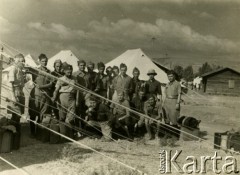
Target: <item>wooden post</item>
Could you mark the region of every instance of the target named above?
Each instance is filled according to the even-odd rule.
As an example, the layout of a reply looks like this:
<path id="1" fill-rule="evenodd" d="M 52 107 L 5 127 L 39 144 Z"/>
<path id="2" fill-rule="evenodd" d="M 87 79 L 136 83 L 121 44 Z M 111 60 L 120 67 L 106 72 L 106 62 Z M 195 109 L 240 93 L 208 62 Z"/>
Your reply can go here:
<path id="1" fill-rule="evenodd" d="M 0 106 L 1 104 L 1 98 L 2 100 L 1 95 L 2 91 L 1 93 L 2 87 L 2 77 L 3 63 L 3 46 L 1 49 L 0 62 Z M 0 114 L 1 112 L 1 108 L 3 107 L 0 107 Z"/>

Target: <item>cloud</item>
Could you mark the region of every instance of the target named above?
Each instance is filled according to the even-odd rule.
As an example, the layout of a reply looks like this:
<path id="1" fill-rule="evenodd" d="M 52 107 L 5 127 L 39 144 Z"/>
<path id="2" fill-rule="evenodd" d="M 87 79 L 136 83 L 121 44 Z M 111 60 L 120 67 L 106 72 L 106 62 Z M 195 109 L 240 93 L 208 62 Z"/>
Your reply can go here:
<path id="1" fill-rule="evenodd" d="M 11 23 L 6 19 L 1 16 L 0 17 L 0 33 L 4 34 L 11 33 L 14 29 L 16 26 L 15 25 Z"/>
<path id="2" fill-rule="evenodd" d="M 209 13 L 204 11 L 202 12 L 200 12 L 196 10 L 195 9 L 192 13 L 198 17 L 202 18 L 203 19 L 215 19 L 215 16 Z"/>
<path id="3" fill-rule="evenodd" d="M 70 40 L 72 39 L 83 38 L 85 34 L 82 30 L 74 30 L 65 26 L 62 24 L 51 23 L 50 25 L 47 25 L 43 23 L 37 22 L 31 22 L 27 24 L 30 29 L 33 29 L 50 34 L 55 33 L 53 34 L 57 34 L 59 38 L 64 39 Z"/>
<path id="4" fill-rule="evenodd" d="M 216 18 L 214 16 L 206 12 L 203 12 L 198 15 L 200 16 L 198 17 L 211 19 Z"/>
<path id="5" fill-rule="evenodd" d="M 164 47 L 168 47 L 176 51 L 199 52 L 211 52 L 228 54 L 229 53 L 240 53 L 239 48 L 240 44 L 226 39 L 221 39 L 211 35 L 203 35 L 193 30 L 188 26 L 180 23 L 176 21 L 172 21 L 161 19 L 156 20 L 155 24 L 141 22 L 137 22 L 131 19 L 122 19 L 115 22 L 110 22 L 106 17 L 101 21 L 93 21 L 89 23 L 89 29 L 88 35 L 92 37 L 100 37 L 104 40 L 108 40 L 112 42 L 124 45 L 128 45 L 132 41 L 136 41 L 140 45 L 146 43 L 146 41 L 151 39 L 151 37 L 155 37 L 160 43 Z"/>
<path id="6" fill-rule="evenodd" d="M 229 2 L 237 2 L 238 4 L 239 0 L 160 0 L 161 2 L 174 3 L 200 3 L 204 2 L 209 3 L 216 2 L 220 3 Z M 159 0 L 121 0 L 121 3 L 126 2 L 135 3 L 133 2 L 140 3 L 138 2 L 144 3 L 155 2 L 159 2 Z M 88 1 L 90 0 L 71 0 L 71 2 L 78 3 L 99 3 L 99 0 L 94 0 Z M 51 0 L 52 2 L 59 3 L 69 3 L 69 1 L 67 0 Z M 120 2 L 120 0 L 101 0 L 101 3 L 112 2 Z"/>

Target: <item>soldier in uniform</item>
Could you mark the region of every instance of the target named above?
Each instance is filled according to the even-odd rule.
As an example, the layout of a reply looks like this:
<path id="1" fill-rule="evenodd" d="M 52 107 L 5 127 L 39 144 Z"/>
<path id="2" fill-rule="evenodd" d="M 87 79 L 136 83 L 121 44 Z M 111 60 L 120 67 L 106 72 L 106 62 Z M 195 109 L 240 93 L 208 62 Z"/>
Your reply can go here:
<path id="1" fill-rule="evenodd" d="M 154 95 L 156 99 L 159 99 L 161 101 L 162 100 L 161 83 L 154 78 L 157 74 L 154 69 L 150 69 L 147 74 L 149 76 L 149 80 L 147 81 L 146 82 L 146 86 L 145 84 L 146 90 L 146 92 L 148 97 L 152 95 Z"/>
<path id="2" fill-rule="evenodd" d="M 147 132 L 149 136 L 149 140 L 151 140 L 155 139 L 155 135 L 157 135 L 158 137 L 160 125 L 160 122 L 162 119 L 162 114 L 161 116 L 162 111 L 162 107 L 160 103 L 156 101 L 156 99 L 154 95 L 150 95 L 146 103 L 145 104 L 144 110 L 145 114 L 149 116 L 151 119 L 147 118 L 145 118 L 145 124 Z M 159 122 L 154 121 L 156 120 L 160 121 Z"/>
<path id="3" fill-rule="evenodd" d="M 60 121 L 65 122 L 70 126 L 68 127 L 74 126 L 75 124 L 75 115 L 74 117 L 76 110 L 76 99 L 77 89 L 73 86 L 77 83 L 76 82 L 73 77 L 72 74 L 73 69 L 71 65 L 67 65 L 63 67 L 64 71 L 64 76 L 59 78 L 56 84 L 56 88 L 53 95 L 52 100 L 54 102 L 58 99 L 59 99 L 61 106 L 59 106 L 59 111 Z M 69 133 L 65 133 L 66 135 L 70 136 L 72 136 L 67 134 Z"/>
<path id="4" fill-rule="evenodd" d="M 111 100 L 112 100 L 112 95 L 113 97 L 114 90 L 112 86 L 112 82 L 113 78 L 112 73 L 113 75 L 113 71 L 112 67 L 108 66 L 106 69 L 106 73 L 108 77 L 108 87 L 107 98 Z"/>
<path id="5" fill-rule="evenodd" d="M 143 91 L 144 89 L 143 90 L 144 84 L 144 82 L 139 79 L 140 71 L 139 69 L 135 67 L 133 70 L 133 78 L 131 80 L 131 87 L 132 91 L 130 93 L 130 101 L 133 97 L 137 96 L 140 89 L 141 87 Z"/>
<path id="6" fill-rule="evenodd" d="M 127 70 L 127 66 L 123 63 L 120 64 L 120 69 L 121 73 L 113 79 L 113 85 L 114 91 L 115 91 L 113 96 L 113 100 L 116 101 L 118 97 L 117 98 L 118 94 L 117 96 L 118 93 L 123 91 L 124 93 L 124 99 L 129 101 L 130 100 L 129 96 L 132 89 L 131 88 L 131 78 L 130 76 L 126 74 Z"/>
<path id="7" fill-rule="evenodd" d="M 130 104 L 129 104 L 128 100 L 125 100 L 125 96 L 123 91 L 119 91 L 118 94 L 118 100 L 116 101 L 119 105 L 112 103 L 110 107 L 112 108 L 114 117 L 114 124 L 115 128 L 120 128 L 124 129 L 130 139 L 129 127 L 130 123 L 130 112 L 127 108 L 130 108 Z M 123 107 L 121 106 L 125 106 L 126 108 Z"/>
<path id="8" fill-rule="evenodd" d="M 10 94 L 11 92 L 11 100 L 9 105 L 10 109 L 16 112 L 17 113 L 12 113 L 12 116 L 11 121 L 12 121 L 14 126 L 17 126 L 20 122 L 20 118 L 22 117 L 18 114 L 23 114 L 25 102 L 24 97 L 23 90 L 25 77 L 23 71 L 25 60 L 24 56 L 21 54 L 19 54 L 15 56 L 15 63 L 11 68 L 8 75 L 8 80 L 10 84 L 11 89 Z M 19 129 L 21 128 L 17 128 L 17 130 Z"/>
<path id="9" fill-rule="evenodd" d="M 108 87 L 109 81 L 109 75 L 108 77 L 105 73 L 104 75 L 105 67 L 104 63 L 100 62 L 98 64 L 98 72 L 96 76 L 96 87 L 94 91 L 100 95 L 106 98 L 107 98 Z"/>
<path id="10" fill-rule="evenodd" d="M 97 74 L 94 70 L 95 64 L 91 62 L 89 62 L 87 66 L 88 71 L 86 76 L 86 80 L 87 84 L 86 86 L 88 90 L 94 91 L 96 87 L 96 78 Z"/>
<path id="11" fill-rule="evenodd" d="M 137 112 L 140 113 L 144 114 L 144 108 L 146 100 L 146 96 L 145 91 L 144 89 L 140 89 L 137 95 L 132 98 L 131 103 L 131 108 Z M 134 133 L 139 132 L 137 133 L 142 134 L 142 132 L 140 132 L 145 130 L 141 127 L 145 127 L 144 116 L 142 116 L 134 113 L 130 115 L 134 116 L 133 117 L 134 129 Z"/>
<path id="12" fill-rule="evenodd" d="M 75 78 L 77 86 L 79 86 L 81 88 L 86 89 L 87 87 L 87 72 L 85 70 L 86 66 L 86 62 L 84 60 L 80 60 L 79 62 L 78 60 L 78 64 L 79 70 L 77 72 L 73 73 L 73 77 Z M 83 89 L 79 89 L 77 90 L 76 105 L 76 114 L 82 118 L 82 120 L 84 119 L 85 115 L 85 111 L 87 110 L 87 106 L 85 105 L 85 101 L 86 91 L 82 90 Z M 76 118 L 75 121 L 76 119 L 75 123 L 77 127 L 83 127 L 84 125 L 84 124 L 80 119 Z"/>
<path id="13" fill-rule="evenodd" d="M 55 60 L 54 63 L 54 71 L 51 73 L 54 77 L 59 78 L 63 76 L 62 68 L 63 66 L 61 65 L 63 65 L 61 60 L 59 59 L 57 60 Z M 54 103 L 52 104 L 54 108 L 52 110 L 57 119 L 59 119 L 59 110 L 57 109 L 57 105 L 58 104 Z M 53 81 L 51 91 L 51 97 L 52 97 L 55 90 L 56 82 L 57 84 L 57 79 L 53 79 Z"/>
<path id="14" fill-rule="evenodd" d="M 88 125 L 92 126 L 93 127 L 100 127 L 103 135 L 103 140 L 107 141 L 111 141 L 112 137 L 111 131 L 112 129 L 110 125 L 110 123 L 112 116 L 110 112 L 109 107 L 107 106 L 103 103 L 98 103 L 95 97 L 90 97 L 89 101 L 91 102 L 87 111 L 87 115 L 85 120 L 87 121 Z"/>
<path id="15" fill-rule="evenodd" d="M 41 72 L 51 73 L 50 70 L 48 70 L 46 66 L 47 66 L 48 60 L 47 56 L 44 54 L 40 54 L 39 58 L 40 66 L 38 69 L 39 69 L 38 74 L 35 80 L 35 103 L 36 107 L 39 112 L 38 117 L 38 122 L 42 122 L 43 116 L 45 114 L 50 114 L 51 112 L 51 110 L 49 106 L 51 104 L 51 100 L 49 97 L 51 96 L 52 80 L 49 76 L 47 76 L 43 73 Z"/>
<path id="16" fill-rule="evenodd" d="M 167 120 L 169 120 L 166 122 L 172 125 L 177 125 L 177 120 L 180 116 L 180 110 L 181 92 L 181 87 L 180 83 L 175 80 L 175 75 L 174 71 L 169 71 L 168 74 L 169 83 L 166 86 L 165 93 L 165 97 L 166 97 L 163 102 L 163 106 L 165 110 Z"/>
<path id="17" fill-rule="evenodd" d="M 113 72 L 113 78 L 114 78 L 119 75 L 119 67 L 117 66 L 113 66 L 112 70 Z"/>

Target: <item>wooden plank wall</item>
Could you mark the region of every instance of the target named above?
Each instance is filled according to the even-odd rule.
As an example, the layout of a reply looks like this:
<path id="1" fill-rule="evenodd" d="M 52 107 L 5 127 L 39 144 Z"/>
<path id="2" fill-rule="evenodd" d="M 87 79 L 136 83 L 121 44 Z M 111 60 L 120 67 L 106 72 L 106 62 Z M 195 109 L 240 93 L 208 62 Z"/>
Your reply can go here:
<path id="1" fill-rule="evenodd" d="M 205 92 L 211 94 L 215 94 L 232 95 L 240 95 L 240 75 L 232 71 L 228 70 L 221 72 L 213 76 L 207 78 L 206 81 L 206 88 Z M 234 89 L 230 89 L 229 86 L 229 80 L 234 80 L 235 82 L 235 87 Z"/>

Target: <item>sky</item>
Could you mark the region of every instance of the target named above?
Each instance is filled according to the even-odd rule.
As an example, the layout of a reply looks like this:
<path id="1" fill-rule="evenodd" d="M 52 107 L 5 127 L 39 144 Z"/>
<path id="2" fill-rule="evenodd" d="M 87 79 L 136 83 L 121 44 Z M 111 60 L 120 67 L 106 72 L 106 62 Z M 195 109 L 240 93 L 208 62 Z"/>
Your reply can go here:
<path id="1" fill-rule="evenodd" d="M 44 53 L 50 58 L 61 50 L 70 50 L 80 59 L 84 59 L 88 61 L 99 61 L 108 62 L 128 49 L 132 49 L 141 48 L 149 57 L 154 58 L 161 63 L 186 66 L 191 64 L 198 65 L 207 61 L 213 64 L 232 67 L 240 71 L 240 0 L 0 0 L 0 40 L 12 46 L 25 54 L 31 53 L 36 59 L 40 53 Z"/>

